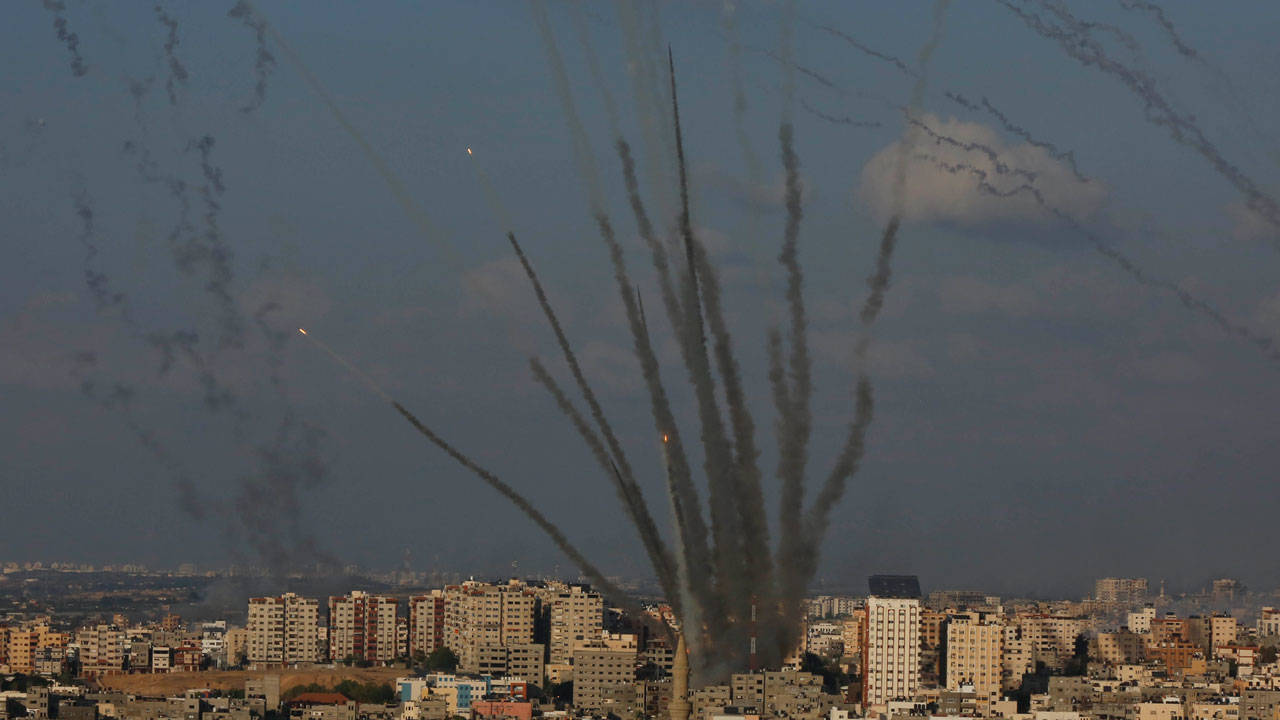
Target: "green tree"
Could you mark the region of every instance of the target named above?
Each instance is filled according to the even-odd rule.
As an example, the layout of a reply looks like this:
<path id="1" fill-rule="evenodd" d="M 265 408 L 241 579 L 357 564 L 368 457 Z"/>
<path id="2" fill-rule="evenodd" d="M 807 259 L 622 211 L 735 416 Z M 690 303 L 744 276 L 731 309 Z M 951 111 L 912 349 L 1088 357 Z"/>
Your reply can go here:
<path id="1" fill-rule="evenodd" d="M 1257 659 L 1259 664 L 1269 664 L 1277 661 L 1277 647 L 1268 645 L 1260 648 Z"/>
<path id="2" fill-rule="evenodd" d="M 436 672 L 453 672 L 457 667 L 459 660 L 455 653 L 447 647 L 440 647 L 433 651 L 426 659 L 426 666 L 428 670 Z"/>

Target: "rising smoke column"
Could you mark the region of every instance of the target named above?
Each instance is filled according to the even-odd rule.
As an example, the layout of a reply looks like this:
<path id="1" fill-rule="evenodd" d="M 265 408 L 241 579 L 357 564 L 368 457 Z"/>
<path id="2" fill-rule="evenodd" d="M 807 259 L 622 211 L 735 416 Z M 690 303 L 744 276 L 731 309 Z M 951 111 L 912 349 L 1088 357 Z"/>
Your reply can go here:
<path id="1" fill-rule="evenodd" d="M 724 427 L 708 356 L 695 246 L 699 242 L 694 235 L 689 208 L 688 182 L 679 113 L 673 58 L 669 49 L 668 60 L 680 203 L 678 229 L 684 245 L 686 270 L 680 277 L 684 320 L 683 342 L 688 351 L 686 360 L 698 410 L 704 454 L 704 468 L 708 481 L 708 505 L 712 542 L 712 552 L 716 581 L 721 587 L 721 596 L 733 603 L 721 617 L 734 631 L 743 632 L 745 626 L 749 588 L 743 587 L 745 558 L 735 548 L 742 531 L 732 497 L 734 490 L 732 451 Z M 727 642 L 734 642 L 731 630 Z"/>
<path id="2" fill-rule="evenodd" d="M 267 38 L 268 26 L 265 20 L 247 0 L 239 0 L 228 12 L 228 17 L 239 20 L 254 33 L 256 42 L 255 65 L 255 84 L 253 97 L 240 109 L 244 113 L 250 113 L 261 107 L 265 100 L 267 81 L 275 67 L 276 60 L 267 47 Z"/>
<path id="3" fill-rule="evenodd" d="M 680 439 L 644 326 L 622 255 L 605 210 L 593 152 L 572 97 L 566 72 L 543 5 L 533 1 L 531 8 L 546 52 L 554 89 L 564 111 L 571 138 L 575 163 L 602 238 L 608 248 L 618 288 L 649 392 L 658 433 L 669 439 L 665 445 L 670 457 L 668 478 L 671 482 L 673 512 L 678 527 L 677 552 L 684 560 L 684 567 L 707 567 L 708 554 L 705 544 L 705 529 Z M 693 585 L 681 592 L 667 594 L 671 598 L 690 596 L 703 605 L 700 614 L 717 624 L 723 615 L 710 610 L 716 604 L 711 581 L 705 574 L 681 573 L 683 581 Z M 619 468 L 624 479 L 631 473 L 624 461 Z M 698 638 L 692 638 L 697 653 L 701 644 Z M 597 426 L 604 427 L 601 414 L 597 419 Z M 621 447 L 614 451 L 615 457 L 621 456 Z M 668 573 L 668 583 L 677 580 Z M 655 564 L 655 571 L 662 572 L 663 568 Z M 646 529 L 638 527 L 643 536 Z"/>
<path id="4" fill-rule="evenodd" d="M 805 540 L 801 519 L 808 444 L 811 431 L 811 363 L 807 342 L 808 325 L 803 296 L 803 275 L 798 256 L 798 236 L 802 214 L 802 192 L 799 175 L 799 161 L 794 149 L 794 132 L 791 124 L 785 121 L 778 132 L 785 177 L 787 215 L 782 249 L 777 259 L 786 271 L 786 297 L 790 318 L 790 341 L 789 378 L 781 370 L 782 340 L 775 330 L 769 340 L 770 376 L 779 413 L 778 426 L 779 459 L 777 473 L 781 481 L 778 563 L 781 573 L 783 618 L 795 616 L 808 579 L 798 573 L 803 569 L 793 562 Z M 777 638 L 773 642 L 787 642 L 785 638 Z"/>
<path id="5" fill-rule="evenodd" d="M 42 0 L 43 7 L 53 14 L 53 24 L 58 40 L 64 44 L 71 56 L 71 69 L 75 77 L 83 77 L 88 71 L 88 66 L 79 51 L 79 39 L 77 34 L 68 30 L 68 24 L 64 14 L 66 7 L 62 0 Z"/>
<path id="6" fill-rule="evenodd" d="M 1228 161 L 1197 125 L 1193 116 L 1181 113 L 1158 91 L 1156 81 L 1140 70 L 1126 66 L 1108 55 L 1102 45 L 1093 38 L 1081 22 L 1062 9 L 1057 13 L 1064 21 L 1066 28 L 1052 24 L 1007 0 L 997 0 L 1037 34 L 1058 44 L 1066 54 L 1086 67 L 1092 67 L 1121 81 L 1143 104 L 1144 118 L 1154 125 L 1166 128 L 1174 141 L 1197 152 L 1225 179 L 1245 196 L 1248 207 L 1272 226 L 1280 229 L 1280 207 L 1274 198 L 1262 191 L 1254 180 Z"/>
<path id="7" fill-rule="evenodd" d="M 636 528 L 660 582 L 665 589 L 674 589 L 674 577 L 668 553 L 649 512 L 628 460 L 617 438 L 584 374 L 566 335 L 549 301 L 537 275 L 513 233 L 508 232 L 507 237 L 534 290 L 540 306 L 551 328 L 573 377 L 608 448 L 609 465 L 604 468 L 615 481 L 617 491 L 623 504 Z M 554 383 L 544 382 L 562 408 L 567 407 Z M 589 446 L 593 444 L 591 439 L 584 436 Z M 540 366 L 534 366 L 536 376 Z"/>
<path id="8" fill-rule="evenodd" d="M 186 85 L 189 76 L 188 72 L 177 56 L 175 50 L 179 42 L 177 21 L 167 13 L 161 5 L 157 4 L 154 8 L 158 20 L 167 30 L 167 36 L 163 48 L 169 71 L 165 85 L 171 107 L 178 105 L 177 89 L 178 85 Z"/>

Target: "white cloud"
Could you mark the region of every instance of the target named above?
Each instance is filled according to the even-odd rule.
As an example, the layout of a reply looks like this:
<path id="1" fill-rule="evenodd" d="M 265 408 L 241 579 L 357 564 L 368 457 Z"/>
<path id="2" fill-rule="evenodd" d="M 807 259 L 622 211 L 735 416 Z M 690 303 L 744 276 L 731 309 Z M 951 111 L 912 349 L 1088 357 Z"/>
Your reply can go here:
<path id="1" fill-rule="evenodd" d="M 1016 190 L 1023 185 L 1032 185 L 1049 204 L 1079 219 L 1095 214 L 1108 192 L 1100 181 L 1080 182 L 1068 166 L 1049 155 L 1045 150 L 1026 143 L 1009 145 L 990 126 L 927 115 L 920 120 L 929 130 L 911 132 L 916 141 L 909 151 L 903 207 L 906 222 L 948 222 L 972 227 L 1002 221 L 1038 222 L 1050 218 L 1030 192 Z M 856 194 L 880 223 L 893 213 L 895 176 L 904 136 L 877 153 L 864 166 Z M 996 154 L 994 161 L 987 151 Z"/>
<path id="2" fill-rule="evenodd" d="M 1247 203 L 1243 200 L 1230 203 L 1223 210 L 1232 224 L 1232 238 L 1238 241 L 1275 241 L 1280 240 L 1280 229 L 1269 222 L 1260 214 L 1248 207 Z"/>

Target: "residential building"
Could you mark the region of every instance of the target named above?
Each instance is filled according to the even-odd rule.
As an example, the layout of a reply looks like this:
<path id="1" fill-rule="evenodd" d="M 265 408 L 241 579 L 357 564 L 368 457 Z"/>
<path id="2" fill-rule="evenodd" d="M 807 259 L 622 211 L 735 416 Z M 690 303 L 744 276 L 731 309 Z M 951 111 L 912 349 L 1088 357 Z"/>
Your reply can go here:
<path id="1" fill-rule="evenodd" d="M 270 665 L 288 665 L 319 662 L 322 656 L 318 649 L 319 605 L 318 600 L 289 593 L 276 597 L 250 598 L 248 605 L 248 618 L 245 631 L 245 658 L 250 663 Z"/>
<path id="2" fill-rule="evenodd" d="M 501 585 L 471 581 L 445 588 L 444 644 L 459 657 L 459 670 L 463 672 L 480 672 L 482 658 L 497 657 L 503 649 L 515 645 L 526 645 L 534 642 L 535 611 L 538 605 L 535 593 L 521 582 L 514 580 Z"/>
<path id="3" fill-rule="evenodd" d="M 408 604 L 409 617 L 408 636 L 408 653 L 412 655 L 419 653 L 429 655 L 443 645 L 445 617 L 445 596 L 442 590 L 434 590 L 429 594 L 410 597 Z"/>
<path id="4" fill-rule="evenodd" d="M 389 662 L 401 654 L 397 641 L 397 613 L 398 601 L 393 597 L 370 595 L 361 591 L 354 591 L 345 596 L 330 596 L 329 603 L 328 640 L 330 657 L 336 661 L 351 658 L 373 662 Z"/>
<path id="5" fill-rule="evenodd" d="M 574 673 L 573 702 L 576 709 L 605 714 L 613 711 L 620 716 L 624 714 L 618 706 L 623 696 L 628 693 L 634 695 L 636 651 L 601 648 L 587 648 L 575 651 L 573 658 Z"/>
<path id="6" fill-rule="evenodd" d="M 946 650 L 945 669 L 946 689 L 955 691 L 964 686 L 971 686 L 980 703 L 988 703 L 999 698 L 1001 686 L 1001 666 L 1004 625 L 997 618 L 977 612 L 953 614 L 946 623 Z"/>
<path id="7" fill-rule="evenodd" d="M 573 585 L 556 590 L 549 595 L 549 662 L 554 663 L 571 663 L 574 653 L 578 650 L 598 644 L 603 628 L 603 598 L 599 593 L 585 587 Z"/>
<path id="8" fill-rule="evenodd" d="M 867 632 L 863 642 L 863 704 L 867 706 L 884 707 L 891 700 L 912 698 L 919 687 L 920 666 L 920 602 L 918 597 L 888 597 L 872 596 L 867 599 Z"/>

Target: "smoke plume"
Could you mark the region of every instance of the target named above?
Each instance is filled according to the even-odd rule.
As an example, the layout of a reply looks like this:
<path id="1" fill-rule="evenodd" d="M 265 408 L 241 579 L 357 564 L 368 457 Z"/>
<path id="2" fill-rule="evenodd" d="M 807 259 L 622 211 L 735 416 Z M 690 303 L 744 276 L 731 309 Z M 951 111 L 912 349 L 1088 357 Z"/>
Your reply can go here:
<path id="1" fill-rule="evenodd" d="M 228 12 L 228 17 L 240 20 L 244 26 L 253 31 L 256 42 L 255 65 L 255 84 L 253 97 L 240 109 L 244 113 L 250 113 L 261 107 L 265 100 L 267 81 L 274 69 L 276 60 L 267 47 L 267 36 L 268 26 L 265 20 L 247 0 L 239 0 Z"/>
<path id="2" fill-rule="evenodd" d="M 64 14 L 66 7 L 62 0 L 42 0 L 43 7 L 53 15 L 53 23 L 56 33 L 57 39 L 64 44 L 71 56 L 71 69 L 75 77 L 83 77 L 88 71 L 88 66 L 79 51 L 79 39 L 77 34 L 68 30 L 68 24 Z"/>
<path id="3" fill-rule="evenodd" d="M 1193 150 L 1202 156 L 1214 170 L 1245 196 L 1248 207 L 1273 226 L 1280 228 L 1280 208 L 1274 198 L 1263 192 L 1254 180 L 1226 159 L 1196 123 L 1194 117 L 1177 111 L 1159 91 L 1155 80 L 1140 70 L 1127 66 L 1108 55 L 1102 45 L 1088 33 L 1088 29 L 1063 8 L 1058 14 L 1066 27 L 1055 25 L 1007 0 L 997 0 L 1035 33 L 1058 44 L 1066 54 L 1086 67 L 1092 67 L 1119 80 L 1143 103 L 1144 118 L 1154 125 L 1165 128 L 1175 142 Z"/>
<path id="4" fill-rule="evenodd" d="M 176 55 L 175 49 L 179 42 L 177 21 L 166 12 L 161 5 L 157 4 L 154 8 L 155 13 L 160 23 L 167 28 L 167 36 L 163 48 L 169 71 L 165 86 L 171 106 L 176 106 L 178 102 L 177 90 L 179 85 L 186 85 L 188 78 L 188 72 Z"/>

